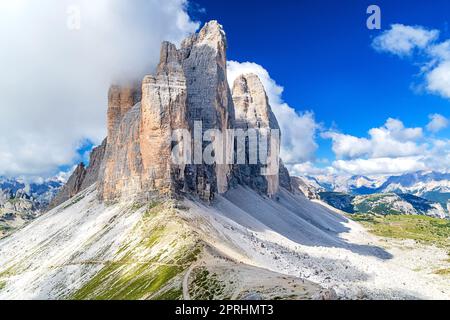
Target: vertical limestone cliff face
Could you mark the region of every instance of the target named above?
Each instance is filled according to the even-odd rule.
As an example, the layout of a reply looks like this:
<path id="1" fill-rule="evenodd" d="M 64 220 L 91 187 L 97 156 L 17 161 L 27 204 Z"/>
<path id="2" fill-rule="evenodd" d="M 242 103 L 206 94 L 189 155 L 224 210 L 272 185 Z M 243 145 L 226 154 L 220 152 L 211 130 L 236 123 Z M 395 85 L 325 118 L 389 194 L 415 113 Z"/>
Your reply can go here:
<path id="1" fill-rule="evenodd" d="M 181 63 L 181 55 L 174 45 L 166 42 L 162 44 L 161 57 L 156 76 L 146 76 L 143 82 L 142 89 L 143 94 L 140 121 L 140 144 L 142 160 L 142 186 L 144 190 L 157 191 L 162 194 L 171 194 L 179 192 L 183 187 L 182 181 L 184 176 L 184 166 L 177 166 L 172 161 L 172 134 L 174 130 L 188 129 L 187 112 L 186 106 L 187 92 L 186 81 Z"/>
<path id="2" fill-rule="evenodd" d="M 180 51 L 183 59 L 182 63 L 187 83 L 187 98 L 189 123 L 192 132 L 194 121 L 202 121 L 202 132 L 212 129 L 217 129 L 223 132 L 227 129 L 234 128 L 234 108 L 227 80 L 226 61 L 226 52 L 227 44 L 226 37 L 221 25 L 215 21 L 211 21 L 202 28 L 199 33 L 194 35 L 183 41 Z M 227 191 L 231 173 L 231 165 L 225 164 L 188 166 L 187 183 L 187 188 L 195 191 L 204 199 L 212 198 L 214 192 L 223 193 Z M 223 143 L 224 148 L 231 144 Z M 225 149 L 221 152 L 225 155 Z"/>
<path id="3" fill-rule="evenodd" d="M 107 127 L 108 137 L 111 137 L 118 132 L 117 128 L 126 113 L 137 103 L 141 100 L 141 88 L 139 84 L 133 84 L 131 85 L 112 85 L 109 90 L 108 95 Z"/>
<path id="4" fill-rule="evenodd" d="M 142 161 L 140 145 L 140 125 L 141 103 L 138 103 L 126 113 L 114 131 L 107 138 L 108 141 L 100 171 L 98 183 L 99 196 L 101 200 L 108 201 L 113 201 L 123 197 L 136 197 L 142 190 Z"/>
<path id="5" fill-rule="evenodd" d="M 98 180 L 99 197 L 103 200 L 110 201 L 122 196 L 126 196 L 133 195 L 135 191 L 141 189 L 141 156 L 139 142 L 140 126 L 141 88 L 137 85 L 113 85 L 110 89 L 108 95 L 107 130 L 108 129 L 107 143 L 99 171 Z"/>
<path id="6" fill-rule="evenodd" d="M 272 146 L 270 142 L 270 129 L 280 130 L 278 122 L 271 108 L 263 85 L 257 75 L 253 74 L 245 74 L 238 77 L 235 81 L 233 85 L 232 95 L 234 103 L 236 120 L 236 127 L 244 130 L 253 129 L 258 129 L 260 133 L 267 132 L 267 145 L 268 163 L 262 163 L 259 158 L 257 164 L 243 165 L 237 166 L 237 173 L 239 182 L 245 184 L 262 193 L 272 196 L 278 192 L 279 186 L 279 172 L 277 169 L 273 174 L 263 175 L 262 172 L 269 166 L 274 165 L 274 161 L 279 161 L 279 147 Z M 246 142 L 247 144 L 247 157 L 249 160 L 248 144 L 251 138 L 249 137 Z M 259 156 L 259 147 L 254 149 Z M 274 166 L 278 169 L 278 163 Z M 261 137 L 263 142 L 264 138 Z"/>
<path id="7" fill-rule="evenodd" d="M 279 185 L 285 189 L 291 192 L 293 192 L 295 190 L 293 184 L 294 184 L 292 180 L 288 170 L 281 159 L 280 158 L 279 169 Z"/>
<path id="8" fill-rule="evenodd" d="M 86 189 L 92 185 L 97 182 L 102 162 L 103 162 L 105 152 L 107 143 L 107 139 L 104 139 L 101 145 L 97 147 L 92 150 L 90 156 L 89 165 L 86 169 L 86 174 L 81 186 L 81 191 Z"/>

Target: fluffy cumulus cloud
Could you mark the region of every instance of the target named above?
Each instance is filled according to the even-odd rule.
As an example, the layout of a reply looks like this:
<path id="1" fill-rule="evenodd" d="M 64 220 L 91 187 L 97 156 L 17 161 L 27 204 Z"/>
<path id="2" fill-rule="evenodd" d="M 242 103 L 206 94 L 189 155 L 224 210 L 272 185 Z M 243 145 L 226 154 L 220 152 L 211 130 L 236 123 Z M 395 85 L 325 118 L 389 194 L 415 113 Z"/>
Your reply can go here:
<path id="1" fill-rule="evenodd" d="M 333 162 L 332 167 L 337 172 L 349 174 L 397 174 L 427 169 L 443 171 L 448 170 L 450 151 L 450 144 L 448 140 L 437 139 L 425 134 L 423 128 L 408 128 L 398 119 L 388 119 L 382 127 L 369 129 L 367 137 L 358 137 L 334 131 L 323 132 L 322 136 L 332 140 L 332 147 L 337 159 Z M 442 129 L 443 116 L 438 115 L 430 115 L 431 121 L 426 128 L 430 131 Z"/>
<path id="2" fill-rule="evenodd" d="M 444 129 L 449 126 L 449 120 L 445 117 L 439 114 L 433 114 L 429 116 L 430 120 L 426 128 L 430 131 L 434 133 L 438 132 Z"/>
<path id="3" fill-rule="evenodd" d="M 338 173 L 338 172 L 335 168 L 330 166 L 324 167 L 318 167 L 316 162 L 309 161 L 301 163 L 295 164 L 290 167 L 290 173 L 295 176 L 312 175 L 312 176 L 327 175 L 332 175 Z"/>
<path id="4" fill-rule="evenodd" d="M 251 73 L 258 75 L 264 86 L 271 106 L 281 128 L 282 139 L 281 154 L 283 161 L 291 167 L 296 164 L 312 160 L 318 147 L 316 141 L 316 133 L 320 126 L 315 120 L 313 113 L 309 111 L 299 112 L 282 100 L 282 94 L 284 89 L 273 80 L 266 69 L 256 63 L 248 62 L 241 63 L 234 61 L 228 61 L 228 81 L 232 89 L 234 81 L 239 75 Z"/>
<path id="5" fill-rule="evenodd" d="M 373 158 L 392 157 L 401 157 L 412 156 L 420 154 L 426 149 L 425 145 L 418 144 L 417 141 L 422 138 L 423 132 L 422 128 L 405 128 L 401 121 L 394 119 L 388 119 L 382 127 L 369 129 L 369 138 L 362 137 L 362 138 L 357 137 L 337 132 L 330 131 L 322 134 L 323 138 L 330 138 L 333 143 L 332 148 L 337 157 L 349 159 L 365 156 Z"/>
<path id="6" fill-rule="evenodd" d="M 397 55 L 401 57 L 410 56 L 414 61 L 414 57 L 418 58 L 417 64 L 421 65 L 421 73 L 423 74 L 424 84 L 423 86 L 428 92 L 439 95 L 450 100 L 450 40 L 439 41 L 439 30 L 429 30 L 421 26 L 408 26 L 400 24 L 393 24 L 389 30 L 385 31 L 374 39 L 372 45 L 377 51 L 386 52 Z"/>
<path id="7" fill-rule="evenodd" d="M 398 174 L 400 173 L 417 171 L 426 169 L 426 167 L 419 157 L 403 157 L 401 158 L 380 158 L 347 160 L 349 161 L 339 160 L 335 161 L 333 165 L 336 170 L 350 174 L 366 175 L 389 174 Z"/>
<path id="8" fill-rule="evenodd" d="M 97 145 L 106 134 L 105 121 L 108 88 L 111 83 L 139 79 L 145 74 L 152 72 L 158 60 L 160 43 L 165 39 L 177 43 L 184 37 L 197 29 L 198 24 L 190 20 L 186 12 L 186 0 L 98 0 L 94 1 L 82 0 L 17 0 L 0 2 L 0 38 L 3 44 L 0 54 L 0 93 L 0 175 L 53 175 L 59 166 L 72 164 L 78 157 L 77 149 L 88 139 Z"/>
<path id="9" fill-rule="evenodd" d="M 390 30 L 384 32 L 379 36 L 374 39 L 373 44 L 374 48 L 380 51 L 384 51 L 401 56 L 407 56 L 412 54 L 417 49 L 424 49 L 432 42 L 437 39 L 439 35 L 439 31 L 435 30 L 428 30 L 420 26 L 408 26 L 400 24 L 393 24 Z"/>

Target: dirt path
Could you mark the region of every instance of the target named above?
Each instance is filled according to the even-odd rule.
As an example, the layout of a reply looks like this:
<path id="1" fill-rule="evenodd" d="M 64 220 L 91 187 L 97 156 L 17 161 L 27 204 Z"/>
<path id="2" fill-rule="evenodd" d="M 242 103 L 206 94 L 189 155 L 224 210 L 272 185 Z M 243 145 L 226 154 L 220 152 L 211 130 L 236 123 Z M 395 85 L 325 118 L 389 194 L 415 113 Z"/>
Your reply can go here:
<path id="1" fill-rule="evenodd" d="M 193 269 L 195 268 L 196 264 L 192 264 L 188 269 L 186 272 L 186 273 L 183 278 L 182 286 L 183 296 L 183 300 L 192 300 L 190 299 L 189 290 L 189 277 Z"/>

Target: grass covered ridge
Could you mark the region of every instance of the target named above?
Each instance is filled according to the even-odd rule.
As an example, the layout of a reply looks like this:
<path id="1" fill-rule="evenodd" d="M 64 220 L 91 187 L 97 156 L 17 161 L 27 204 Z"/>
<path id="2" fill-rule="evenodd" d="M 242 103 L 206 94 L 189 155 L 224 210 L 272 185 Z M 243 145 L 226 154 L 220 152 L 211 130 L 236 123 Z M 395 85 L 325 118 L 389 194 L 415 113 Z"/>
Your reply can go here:
<path id="1" fill-rule="evenodd" d="M 195 260 L 202 250 L 202 246 L 196 235 L 187 228 L 187 224 L 183 221 L 177 212 L 173 203 L 151 203 L 142 217 L 131 233 L 127 242 L 123 244 L 112 261 L 106 261 L 98 273 L 68 299 L 86 299 L 107 300 L 168 299 L 173 300 L 182 298 L 182 278 L 184 273 Z"/>

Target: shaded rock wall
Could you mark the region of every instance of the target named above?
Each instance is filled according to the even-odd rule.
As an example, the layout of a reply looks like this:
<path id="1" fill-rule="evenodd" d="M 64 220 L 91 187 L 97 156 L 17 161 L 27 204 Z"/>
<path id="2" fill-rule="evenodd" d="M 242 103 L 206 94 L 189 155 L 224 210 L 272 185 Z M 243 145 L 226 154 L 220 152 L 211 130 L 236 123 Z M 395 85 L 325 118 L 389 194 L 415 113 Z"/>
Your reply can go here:
<path id="1" fill-rule="evenodd" d="M 253 129 L 257 129 L 260 133 L 265 132 L 269 133 L 271 129 L 280 130 L 278 122 L 271 108 L 264 88 L 258 76 L 254 74 L 245 74 L 238 77 L 235 81 L 233 85 L 232 95 L 235 109 L 236 127 L 244 130 Z M 271 134 L 267 134 L 267 138 L 263 138 L 261 135 L 257 136 L 258 140 L 267 141 L 267 147 L 268 159 L 273 162 L 263 163 L 258 159 L 258 164 L 242 165 L 236 166 L 238 179 L 240 183 L 245 184 L 262 193 L 272 196 L 278 192 L 279 186 L 279 174 L 278 170 L 272 174 L 263 174 L 263 171 L 269 166 L 274 164 L 273 161 L 278 161 L 279 155 L 279 148 L 274 150 L 270 143 Z M 249 137 L 246 142 L 246 157 L 250 159 L 248 144 L 252 141 Z M 259 156 L 259 144 L 255 151 Z"/>
<path id="2" fill-rule="evenodd" d="M 105 152 L 107 144 L 106 138 L 101 145 L 93 149 L 91 153 L 89 165 L 86 169 L 84 163 L 80 163 L 70 177 L 65 185 L 61 189 L 53 199 L 49 205 L 49 209 L 51 209 L 58 206 L 92 185 L 98 181 L 99 175 L 104 157 Z"/>

